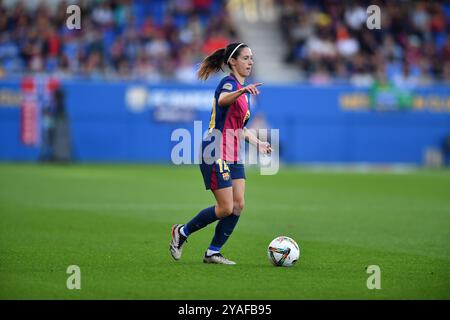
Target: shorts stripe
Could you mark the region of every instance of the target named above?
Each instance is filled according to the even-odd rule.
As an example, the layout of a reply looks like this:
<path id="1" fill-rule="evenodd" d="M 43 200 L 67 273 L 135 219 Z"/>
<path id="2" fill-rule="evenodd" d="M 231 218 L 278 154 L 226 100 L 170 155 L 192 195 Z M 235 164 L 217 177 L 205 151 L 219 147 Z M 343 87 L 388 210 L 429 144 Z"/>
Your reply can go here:
<path id="1" fill-rule="evenodd" d="M 216 166 L 214 165 L 212 166 L 211 177 L 211 190 L 214 190 L 218 188 L 218 184 L 216 172 Z"/>

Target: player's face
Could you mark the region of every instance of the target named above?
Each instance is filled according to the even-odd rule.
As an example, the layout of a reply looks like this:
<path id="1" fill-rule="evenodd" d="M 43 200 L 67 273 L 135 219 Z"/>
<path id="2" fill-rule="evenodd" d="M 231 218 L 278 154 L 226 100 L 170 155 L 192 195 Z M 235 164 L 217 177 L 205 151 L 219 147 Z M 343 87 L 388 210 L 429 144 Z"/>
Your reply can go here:
<path id="1" fill-rule="evenodd" d="M 241 50 L 239 55 L 235 61 L 236 62 L 234 66 L 235 66 L 237 72 L 243 77 L 248 77 L 250 74 L 252 69 L 253 63 L 253 58 L 252 53 L 250 48 L 246 47 Z"/>

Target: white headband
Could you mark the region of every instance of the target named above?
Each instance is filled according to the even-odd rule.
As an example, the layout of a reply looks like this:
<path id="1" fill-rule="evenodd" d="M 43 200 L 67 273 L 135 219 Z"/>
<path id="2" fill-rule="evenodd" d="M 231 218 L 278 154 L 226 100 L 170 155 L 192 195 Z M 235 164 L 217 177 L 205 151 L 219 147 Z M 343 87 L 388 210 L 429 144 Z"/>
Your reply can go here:
<path id="1" fill-rule="evenodd" d="M 240 46 L 244 45 L 244 43 L 240 43 L 232 52 L 227 61 L 227 65 L 235 52 Z"/>

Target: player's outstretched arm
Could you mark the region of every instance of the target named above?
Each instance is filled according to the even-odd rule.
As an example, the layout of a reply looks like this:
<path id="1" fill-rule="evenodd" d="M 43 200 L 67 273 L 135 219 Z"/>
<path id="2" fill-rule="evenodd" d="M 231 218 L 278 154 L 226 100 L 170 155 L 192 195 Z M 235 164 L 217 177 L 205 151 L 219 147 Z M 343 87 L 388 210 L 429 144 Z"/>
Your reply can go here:
<path id="1" fill-rule="evenodd" d="M 251 84 L 238 90 L 231 92 L 222 92 L 219 97 L 218 102 L 219 106 L 226 106 L 230 105 L 236 101 L 239 97 L 240 96 L 245 93 L 249 93 L 253 95 L 257 95 L 261 92 L 256 88 L 264 83 L 254 83 L 256 84 Z"/>

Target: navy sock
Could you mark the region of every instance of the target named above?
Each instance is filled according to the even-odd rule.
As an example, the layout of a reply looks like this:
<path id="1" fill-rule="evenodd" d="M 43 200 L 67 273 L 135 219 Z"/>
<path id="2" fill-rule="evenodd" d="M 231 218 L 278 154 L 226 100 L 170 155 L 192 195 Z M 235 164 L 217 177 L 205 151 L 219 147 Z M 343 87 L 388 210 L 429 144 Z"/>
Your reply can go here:
<path id="1" fill-rule="evenodd" d="M 215 234 L 209 247 L 210 250 L 219 251 L 228 239 L 232 233 L 238 221 L 240 216 L 232 214 L 222 219 L 218 222 L 215 230 Z"/>
<path id="2" fill-rule="evenodd" d="M 214 206 L 201 210 L 191 221 L 189 221 L 184 227 L 184 231 L 186 235 L 187 236 L 188 236 L 192 233 L 197 231 L 203 228 L 218 219 L 215 213 L 215 206 Z"/>

